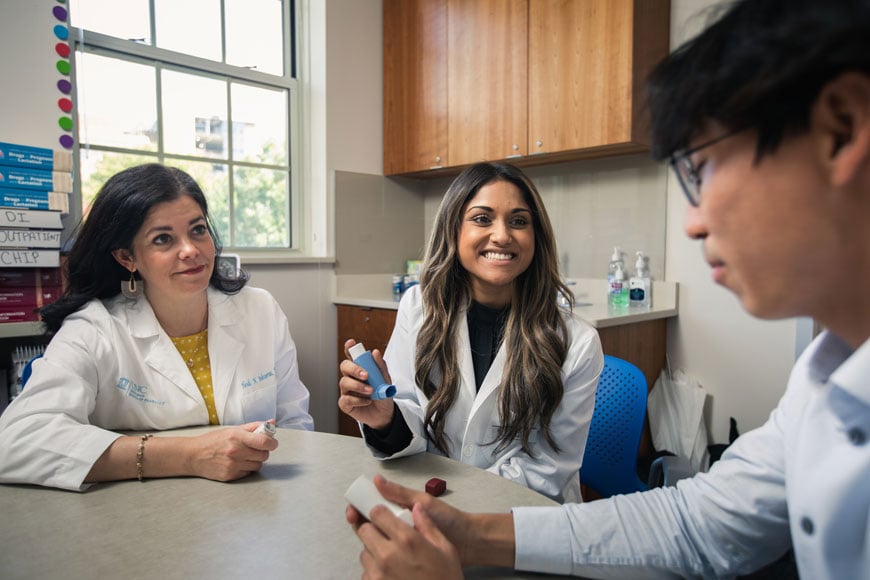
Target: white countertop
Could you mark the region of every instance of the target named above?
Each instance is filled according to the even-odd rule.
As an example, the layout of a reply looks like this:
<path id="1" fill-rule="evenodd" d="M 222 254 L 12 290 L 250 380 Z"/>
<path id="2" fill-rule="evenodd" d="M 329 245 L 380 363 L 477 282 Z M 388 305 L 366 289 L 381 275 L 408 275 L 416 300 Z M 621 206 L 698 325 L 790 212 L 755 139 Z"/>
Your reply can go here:
<path id="1" fill-rule="evenodd" d="M 597 328 L 602 328 L 677 316 L 678 312 L 678 283 L 653 280 L 652 303 L 649 309 L 632 308 L 615 309 L 608 306 L 606 300 L 607 282 L 603 279 L 572 279 L 568 281 L 575 296 L 575 312 L 582 318 Z M 398 309 L 398 301 L 392 297 L 391 288 L 392 275 L 378 274 L 374 275 L 344 275 L 337 276 L 332 302 L 336 304 L 387 309 Z"/>

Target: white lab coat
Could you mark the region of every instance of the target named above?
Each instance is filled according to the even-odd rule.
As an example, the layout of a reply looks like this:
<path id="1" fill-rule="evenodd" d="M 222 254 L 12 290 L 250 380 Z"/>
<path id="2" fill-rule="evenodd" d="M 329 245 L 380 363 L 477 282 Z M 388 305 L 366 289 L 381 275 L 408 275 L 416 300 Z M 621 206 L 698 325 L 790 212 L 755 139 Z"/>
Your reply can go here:
<path id="1" fill-rule="evenodd" d="M 551 431 L 561 451 L 557 454 L 536 430 L 531 434 L 530 443 L 534 457 L 523 452 L 519 438 L 496 455 L 494 442 L 500 422 L 498 408 L 498 388 L 502 377 L 506 356 L 504 343 L 500 348 L 478 392 L 475 380 L 467 323 L 459 324 L 458 361 L 461 373 L 461 383 L 457 397 L 447 416 L 445 427 L 451 458 L 482 468 L 535 490 L 558 501 L 581 501 L 579 474 L 594 406 L 597 383 L 604 363 L 598 333 L 587 323 L 565 310 L 569 339 L 568 353 L 562 368 L 564 396 L 551 421 Z M 422 297 L 418 287 L 412 287 L 403 297 L 399 307 L 396 324 L 385 354 L 385 360 L 393 382 L 397 387 L 396 403 L 413 435 L 412 441 L 407 448 L 389 457 L 398 457 L 426 451 L 438 453 L 425 436 L 423 421 L 428 400 L 414 382 L 414 366 L 417 336 L 423 321 Z M 375 457 L 386 459 L 385 455 L 370 447 Z"/>
<path id="2" fill-rule="evenodd" d="M 67 318 L 46 349 L 45 355 L 34 362 L 32 375 L 21 393 L 0 417 L 0 482 L 37 484 L 74 490 L 86 490 L 83 480 L 101 454 L 120 436 L 115 430 L 156 431 L 210 423 L 204 401 L 186 364 L 159 324 L 147 299 L 129 300 L 120 295 L 107 301 L 94 300 Z M 313 421 L 308 412 L 309 393 L 299 378 L 295 347 L 285 316 L 273 297 L 265 290 L 247 287 L 234 296 L 208 288 L 209 327 L 208 340 L 215 404 L 220 424 L 229 425 L 276 418 L 278 426 L 313 430 Z"/>

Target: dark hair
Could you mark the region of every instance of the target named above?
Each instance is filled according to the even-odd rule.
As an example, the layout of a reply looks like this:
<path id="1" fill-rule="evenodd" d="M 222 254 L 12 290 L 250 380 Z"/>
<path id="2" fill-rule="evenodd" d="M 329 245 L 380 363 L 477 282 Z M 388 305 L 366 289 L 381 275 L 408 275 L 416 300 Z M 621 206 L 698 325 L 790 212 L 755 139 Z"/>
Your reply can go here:
<path id="1" fill-rule="evenodd" d="M 49 334 L 57 331 L 66 317 L 79 309 L 92 299 L 109 299 L 120 293 L 121 282 L 130 278 L 130 272 L 119 264 L 111 254 L 118 249 L 130 250 L 133 240 L 151 209 L 157 204 L 174 201 L 184 195 L 191 197 L 202 208 L 208 230 L 215 243 L 215 264 L 210 281 L 211 286 L 225 293 L 232 294 L 239 292 L 247 282 L 247 275 L 242 273 L 237 280 L 224 277 L 217 266 L 221 245 L 208 213 L 205 195 L 192 177 L 179 169 L 158 164 L 146 164 L 129 168 L 114 175 L 104 184 L 96 196 L 89 213 L 78 225 L 74 234 L 74 242 L 65 264 L 66 288 L 62 297 L 55 302 L 42 308 L 40 312 Z"/>
<path id="2" fill-rule="evenodd" d="M 776 150 L 785 136 L 808 130 L 811 107 L 825 84 L 840 74 L 849 71 L 870 72 L 870 2 L 865 0 L 741 0 L 723 6 L 728 11 L 697 37 L 683 45 L 658 65 L 650 76 L 649 93 L 653 135 L 652 154 L 657 159 L 662 159 L 687 146 L 708 121 L 715 121 L 732 130 L 752 128 L 758 131 L 757 158 Z"/>
<path id="3" fill-rule="evenodd" d="M 484 185 L 505 180 L 518 188 L 532 213 L 535 253 L 531 264 L 515 281 L 512 300 L 504 337 L 508 353 L 499 389 L 499 413 L 502 420 L 496 438 L 498 452 L 519 437 L 524 451 L 531 453 L 529 442 L 532 432 L 539 427 L 548 444 L 555 450 L 560 450 L 550 431 L 550 421 L 563 396 L 561 368 L 567 355 L 568 341 L 567 327 L 557 299 L 560 292 L 573 305 L 573 295 L 560 278 L 555 237 L 541 197 L 531 180 L 516 167 L 503 163 L 479 163 L 466 168 L 450 185 L 439 207 L 428 244 L 420 281 L 424 310 L 424 320 L 417 338 L 415 365 L 415 381 L 430 401 L 425 416 L 428 437 L 440 451 L 449 452 L 444 430 L 447 414 L 456 399 L 460 382 L 456 337 L 471 299 L 471 290 L 468 272 L 460 264 L 457 245 L 463 207 Z M 433 375 L 440 379 L 436 386 Z"/>

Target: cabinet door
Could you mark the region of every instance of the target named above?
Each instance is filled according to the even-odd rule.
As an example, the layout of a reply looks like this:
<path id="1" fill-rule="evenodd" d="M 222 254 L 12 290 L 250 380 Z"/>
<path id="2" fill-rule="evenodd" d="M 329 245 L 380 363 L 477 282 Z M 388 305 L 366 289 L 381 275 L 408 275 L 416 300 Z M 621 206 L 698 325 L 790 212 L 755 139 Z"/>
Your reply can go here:
<path id="1" fill-rule="evenodd" d="M 446 26 L 447 0 L 383 0 L 384 80 L 384 174 L 389 175 L 421 171 L 447 164 L 447 31 Z"/>
<path id="2" fill-rule="evenodd" d="M 397 314 L 396 310 L 338 305 L 337 310 L 337 365 L 346 358 L 344 350 L 344 343 L 351 338 L 364 344 L 367 350 L 377 349 L 384 353 L 394 327 Z M 338 416 L 338 428 L 339 434 L 356 436 L 360 435 L 357 422 L 337 408 Z"/>
<path id="3" fill-rule="evenodd" d="M 657 61 L 667 55 L 669 38 L 669 0 L 529 0 L 529 154 L 566 152 L 571 150 L 603 148 L 609 152 L 628 152 L 645 150 L 649 146 L 648 125 L 645 115 L 645 83 L 647 75 Z"/>
<path id="4" fill-rule="evenodd" d="M 460 166 L 486 160 L 497 160 L 527 153 L 527 120 L 528 88 L 527 83 L 528 7 L 527 0 L 448 0 L 448 145 L 450 166 Z"/>

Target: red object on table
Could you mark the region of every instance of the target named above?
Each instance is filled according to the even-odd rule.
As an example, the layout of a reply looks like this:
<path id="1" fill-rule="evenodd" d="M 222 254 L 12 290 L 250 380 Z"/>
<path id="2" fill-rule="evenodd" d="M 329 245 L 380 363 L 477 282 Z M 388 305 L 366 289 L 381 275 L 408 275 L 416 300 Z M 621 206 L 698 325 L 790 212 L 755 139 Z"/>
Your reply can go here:
<path id="1" fill-rule="evenodd" d="M 446 481 L 439 478 L 432 478 L 426 482 L 425 487 L 425 491 L 431 495 L 436 496 L 436 497 L 442 495 L 446 489 Z"/>

